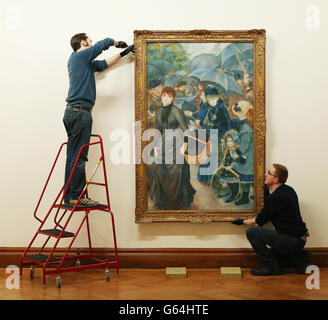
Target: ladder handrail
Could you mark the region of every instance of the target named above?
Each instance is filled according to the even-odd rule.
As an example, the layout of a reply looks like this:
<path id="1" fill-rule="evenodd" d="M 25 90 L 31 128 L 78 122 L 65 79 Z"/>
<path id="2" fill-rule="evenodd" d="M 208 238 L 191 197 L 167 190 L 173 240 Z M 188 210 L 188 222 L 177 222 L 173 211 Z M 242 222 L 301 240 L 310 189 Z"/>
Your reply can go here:
<path id="1" fill-rule="evenodd" d="M 93 145 L 100 144 L 101 148 L 101 159 L 105 158 L 103 152 L 102 140 L 101 136 L 97 135 L 90 135 L 95 136 L 99 138 L 99 141 L 94 142 L 86 144 L 81 146 L 73 167 L 68 181 L 63 194 L 61 198 L 60 204 L 58 206 L 56 214 L 54 220 L 57 227 L 58 225 L 62 228 L 60 233 L 43 267 L 45 269 L 51 258 L 60 240 L 78 205 L 81 199 L 85 193 L 91 181 L 89 180 L 82 191 L 73 207 L 69 216 L 63 227 L 58 224 L 56 220 L 66 193 L 76 167 L 79 159 L 82 152 L 83 148 Z M 58 271 L 66 257 L 82 226 L 88 214 L 86 214 L 78 230 L 75 234 L 73 239 L 70 244 L 61 260 L 60 264 L 56 267 Z M 87 209 L 86 212 L 90 212 Z M 116 244 L 116 238 L 114 242 Z"/>
<path id="2" fill-rule="evenodd" d="M 102 144 L 103 140 L 102 142 L 102 137 L 100 135 L 96 134 L 91 134 L 91 137 L 98 137 L 99 138 L 99 142 L 101 142 Z"/>
<path id="3" fill-rule="evenodd" d="M 85 144 L 81 146 L 78 154 L 73 167 L 67 183 L 63 194 L 57 209 L 56 216 L 55 214 L 54 220 L 56 224 L 63 228 L 63 227 L 58 224 L 60 223 L 57 223 L 57 217 L 60 210 L 69 185 L 76 167 L 79 159 L 82 152 L 83 148 L 88 147 L 92 145 L 98 144 L 102 144 L 102 141 L 96 141 L 96 142 Z M 89 186 L 90 182 L 87 182 L 87 184 L 84 188 L 79 197 L 75 206 L 73 207 L 75 208 L 84 194 L 87 187 Z"/>
<path id="4" fill-rule="evenodd" d="M 42 199 L 45 192 L 45 190 L 49 182 L 51 176 L 53 172 L 55 166 L 57 162 L 59 156 L 64 145 L 68 143 L 67 142 L 63 143 L 62 143 L 60 147 L 54 162 L 50 172 L 47 179 L 44 187 L 38 202 L 34 212 L 34 218 L 38 220 L 41 224 L 43 221 L 36 216 L 36 214 Z"/>
<path id="5" fill-rule="evenodd" d="M 39 218 L 38 218 L 36 214 L 38 210 L 40 204 L 43 197 L 48 184 L 54 169 L 60 154 L 62 150 L 63 146 L 67 144 L 67 142 L 63 142 L 65 143 L 62 143 L 57 154 L 54 162 L 51 169 L 47 179 L 40 197 L 36 207 L 34 211 L 34 218 L 37 220 L 41 223 L 44 222 Z M 91 137 L 98 137 L 99 141 L 95 143 L 101 143 L 102 145 L 102 138 L 100 135 L 96 134 L 91 134 Z M 80 150 L 81 152 L 81 149 Z"/>

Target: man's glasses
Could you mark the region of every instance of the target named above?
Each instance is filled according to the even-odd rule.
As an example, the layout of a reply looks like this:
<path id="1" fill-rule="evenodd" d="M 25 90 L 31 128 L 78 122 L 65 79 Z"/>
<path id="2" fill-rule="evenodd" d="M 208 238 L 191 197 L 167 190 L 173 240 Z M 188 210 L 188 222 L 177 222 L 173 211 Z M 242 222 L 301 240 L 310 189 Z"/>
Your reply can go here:
<path id="1" fill-rule="evenodd" d="M 267 170 L 267 174 L 271 175 L 272 176 L 277 177 L 277 176 L 271 173 L 270 170 Z"/>

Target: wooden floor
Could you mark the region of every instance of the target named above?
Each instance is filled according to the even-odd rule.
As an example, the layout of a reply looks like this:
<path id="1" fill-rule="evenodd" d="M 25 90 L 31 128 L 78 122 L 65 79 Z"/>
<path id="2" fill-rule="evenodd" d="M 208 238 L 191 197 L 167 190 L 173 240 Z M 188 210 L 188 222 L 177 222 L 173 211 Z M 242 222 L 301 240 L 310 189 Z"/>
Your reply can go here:
<path id="1" fill-rule="evenodd" d="M 310 275 L 285 274 L 281 276 L 257 277 L 251 275 L 249 269 L 242 269 L 242 279 L 221 279 L 219 269 L 188 269 L 188 277 L 184 279 L 166 279 L 164 269 L 120 269 L 120 279 L 115 278 L 115 271 L 111 270 L 111 280 L 107 283 L 104 270 L 89 270 L 62 274 L 62 288 L 58 289 L 55 281 L 56 275 L 47 275 L 47 289 L 42 289 L 41 269 L 35 269 L 35 276 L 34 280 L 29 280 L 29 269 L 25 268 L 23 272 L 23 278 L 20 282 L 20 289 L 6 289 L 6 280 L 8 276 L 5 269 L 0 269 L 0 300 L 30 299 L 35 300 L 77 300 L 81 299 L 88 300 L 114 300 L 205 300 L 221 300 L 250 299 L 273 300 L 277 299 L 288 300 L 318 299 L 319 300 L 328 299 L 328 268 L 320 268 L 320 290 L 310 290 L 306 288 L 306 278 Z"/>

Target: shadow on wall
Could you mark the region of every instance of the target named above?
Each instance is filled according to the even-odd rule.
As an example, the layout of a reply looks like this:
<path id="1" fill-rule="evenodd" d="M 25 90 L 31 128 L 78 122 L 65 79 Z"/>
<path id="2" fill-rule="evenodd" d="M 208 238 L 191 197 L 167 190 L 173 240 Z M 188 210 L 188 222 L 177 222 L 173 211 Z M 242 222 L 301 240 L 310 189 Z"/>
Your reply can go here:
<path id="1" fill-rule="evenodd" d="M 266 166 L 271 167 L 270 158 L 268 160 L 268 155 L 270 155 L 270 150 L 275 149 L 274 130 L 272 126 L 271 114 L 275 113 L 274 106 L 270 105 L 268 107 L 268 101 L 275 101 L 275 97 L 279 96 L 279 93 L 275 92 L 271 78 L 266 76 L 265 86 L 266 86 L 265 90 L 265 99 L 266 103 L 265 107 L 266 125 L 266 148 L 265 152 L 266 156 Z M 274 60 L 278 58 L 275 55 L 275 39 L 267 35 L 266 63 L 266 75 L 271 74 L 275 72 L 274 66 Z M 280 163 L 278 160 L 276 162 Z"/>
<path id="2" fill-rule="evenodd" d="M 122 58 L 113 66 L 104 70 L 105 71 L 95 73 L 95 77 L 96 81 L 103 80 L 107 75 L 107 73 L 109 73 L 114 70 L 123 66 L 123 65 L 130 64 L 134 62 L 134 55 L 130 53 L 130 54 L 125 57 L 122 60 Z"/>
<path id="3" fill-rule="evenodd" d="M 315 201 L 311 202 L 309 201 L 304 201 L 299 198 L 299 202 L 301 215 L 303 220 L 306 224 L 306 226 L 309 232 L 310 236 L 307 241 L 306 246 L 312 246 L 311 243 L 315 243 L 318 247 L 322 246 L 326 246 L 326 242 L 322 240 L 322 236 L 320 236 L 321 232 L 315 232 L 315 230 L 318 230 L 320 225 L 321 218 L 319 215 L 323 214 L 323 204 L 320 202 Z M 310 222 L 316 222 L 316 220 L 319 224 L 319 225 L 314 225 Z M 318 215 L 317 217 L 314 215 Z"/>
<path id="4" fill-rule="evenodd" d="M 148 240 L 155 239 L 160 236 L 194 236 L 199 239 L 206 240 L 216 239 L 215 238 L 220 235 L 236 235 L 246 239 L 245 233 L 248 228 L 247 226 L 235 226 L 228 222 L 214 222 L 216 223 L 200 224 L 178 223 L 164 223 L 142 224 L 138 225 L 138 229 L 139 235 L 140 240 Z"/>
<path id="5" fill-rule="evenodd" d="M 106 109 L 118 104 L 122 98 L 121 96 L 117 95 L 115 95 L 115 92 L 110 92 L 110 95 L 97 95 L 96 102 L 94 110 L 99 117 L 100 117 L 99 112 L 100 113 Z M 116 64 L 112 67 L 106 69 L 102 72 L 95 73 L 95 76 L 96 82 L 100 81 L 106 78 L 108 73 L 118 68 L 120 68 L 125 65 L 130 64 L 134 62 L 134 57 L 131 53 L 128 56 L 122 59 Z"/>
<path id="6" fill-rule="evenodd" d="M 115 92 L 110 92 L 110 95 L 97 95 L 96 102 L 93 111 L 93 125 L 92 134 L 98 134 L 102 135 L 103 139 L 107 139 L 106 138 L 103 130 L 99 130 L 97 123 L 102 119 L 107 112 L 111 108 L 118 105 L 122 98 L 118 95 L 115 95 Z M 112 67 L 105 70 L 103 72 L 95 73 L 96 82 L 105 79 L 106 75 L 117 68 L 119 68 L 127 64 L 130 64 L 134 62 L 134 57 L 131 53 L 128 56 L 120 60 L 117 64 Z M 89 152 L 89 162 L 95 161 L 97 157 L 94 152 Z M 104 144 L 106 141 L 104 140 Z"/>
<path id="7" fill-rule="evenodd" d="M 108 110 L 120 102 L 122 98 L 119 96 L 114 94 L 116 93 L 114 91 L 112 95 L 98 95 L 96 101 L 93 111 L 93 117 L 94 123 L 96 119 L 94 118 L 100 118 L 103 116 L 103 112 Z"/>

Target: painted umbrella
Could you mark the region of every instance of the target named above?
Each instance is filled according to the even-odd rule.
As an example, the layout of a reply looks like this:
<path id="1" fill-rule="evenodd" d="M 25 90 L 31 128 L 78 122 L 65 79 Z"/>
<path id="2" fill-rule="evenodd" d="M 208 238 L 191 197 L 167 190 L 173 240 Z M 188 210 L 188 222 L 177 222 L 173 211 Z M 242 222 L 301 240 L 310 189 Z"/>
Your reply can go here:
<path id="1" fill-rule="evenodd" d="M 152 80 L 156 80 L 158 79 L 162 81 L 164 79 L 165 75 L 165 74 L 161 69 L 156 66 L 152 64 L 148 63 L 147 66 L 147 80 L 148 82 Z"/>
<path id="2" fill-rule="evenodd" d="M 152 61 L 147 63 L 147 79 L 148 81 L 156 79 L 159 79 L 163 80 L 170 72 L 174 72 L 176 69 L 174 65 L 164 60 L 155 60 L 157 61 Z"/>
<path id="3" fill-rule="evenodd" d="M 201 54 L 193 58 L 188 65 L 188 68 L 194 71 L 194 70 L 199 69 L 212 69 L 218 66 L 218 58 L 216 55 L 212 54 L 207 54 L 203 53 L 205 54 Z"/>
<path id="4" fill-rule="evenodd" d="M 155 66 L 161 70 L 166 75 L 171 72 L 175 72 L 176 71 L 176 67 L 171 63 L 164 60 L 156 60 L 154 61 L 149 62 L 146 64 L 151 64 Z"/>
<path id="5" fill-rule="evenodd" d="M 200 82 L 199 78 L 194 76 L 187 76 L 183 78 L 183 82 L 184 80 L 187 84 L 195 86 L 199 84 Z"/>
<path id="6" fill-rule="evenodd" d="M 252 54 L 253 46 L 253 44 L 251 43 L 232 43 L 223 49 L 222 54 L 222 64 L 225 65 L 226 61 L 233 56 L 239 55 L 238 56 L 241 58 L 246 58 L 246 57 L 241 56 L 247 54 L 247 58 L 250 58 L 248 54 Z"/>
<path id="7" fill-rule="evenodd" d="M 170 74 L 165 77 L 164 80 L 164 87 L 170 86 L 171 87 L 175 87 L 179 84 L 181 83 L 183 77 L 181 75 L 174 73 L 175 74 Z"/>
<path id="8" fill-rule="evenodd" d="M 220 69 L 206 70 L 208 69 L 198 69 L 189 74 L 189 76 L 195 76 L 201 80 L 203 82 L 208 82 L 213 83 L 223 89 L 224 93 L 228 95 L 234 94 L 236 93 L 241 94 L 241 91 L 239 86 L 233 76 L 225 72 Z"/>
<path id="9" fill-rule="evenodd" d="M 252 59 L 248 59 L 243 61 L 242 60 L 243 68 L 239 62 L 238 62 L 232 66 L 231 67 L 227 67 L 227 71 L 228 70 L 232 72 L 236 71 L 240 71 L 240 72 L 244 73 L 246 69 L 246 73 L 249 74 L 253 75 L 254 73 L 254 68 L 253 61 Z"/>
<path id="10" fill-rule="evenodd" d="M 250 43 L 232 43 L 223 49 L 221 54 L 221 58 L 222 68 L 226 70 L 238 70 L 244 73 L 253 73 L 253 45 Z"/>

